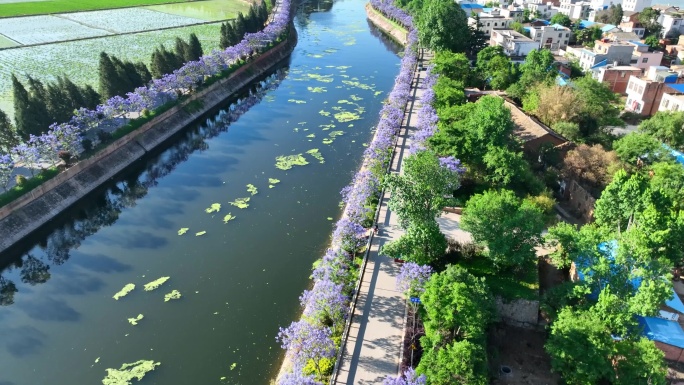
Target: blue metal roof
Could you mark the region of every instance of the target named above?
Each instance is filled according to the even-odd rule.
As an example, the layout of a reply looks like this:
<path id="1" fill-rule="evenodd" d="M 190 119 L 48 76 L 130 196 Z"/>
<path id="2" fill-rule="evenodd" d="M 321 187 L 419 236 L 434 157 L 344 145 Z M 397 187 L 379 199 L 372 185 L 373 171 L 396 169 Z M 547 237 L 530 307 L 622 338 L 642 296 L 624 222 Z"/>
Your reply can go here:
<path id="1" fill-rule="evenodd" d="M 550 25 L 556 29 L 560 29 L 565 30 L 570 29 L 566 27 L 556 23 L 557 24 L 554 24 Z"/>
<path id="2" fill-rule="evenodd" d="M 638 317 L 639 323 L 644 329 L 643 335 L 645 335 L 649 340 L 657 341 L 680 348 L 684 348 L 684 332 L 681 327 L 677 322 L 662 319 L 653 317 Z"/>
<path id="3" fill-rule="evenodd" d="M 600 29 L 604 32 L 607 32 L 617 28 L 615 25 L 612 25 L 608 24 L 604 26 Z"/>
<path id="4" fill-rule="evenodd" d="M 643 43 L 639 41 L 635 41 L 632 40 L 628 41 L 632 44 L 639 46 L 648 46 L 648 44 Z"/>
<path id="5" fill-rule="evenodd" d="M 684 93 L 684 84 L 668 84 L 668 88 L 669 87 L 673 89 L 677 92 L 680 93 Z"/>
<path id="6" fill-rule="evenodd" d="M 494 8 L 489 7 L 485 7 L 484 9 L 483 7 L 483 12 L 487 13 L 491 13 L 493 9 Z"/>
<path id="7" fill-rule="evenodd" d="M 580 20 L 579 24 L 580 28 L 588 28 L 596 24 L 597 23 L 587 20 Z"/>
<path id="8" fill-rule="evenodd" d="M 484 6 L 479 4 L 475 4 L 461 3 L 460 6 L 464 9 L 483 9 L 484 7 Z"/>
<path id="9" fill-rule="evenodd" d="M 598 68 L 601 67 L 606 66 L 608 63 L 607 59 L 605 59 L 597 63 L 591 67 L 589 68 L 592 69 Z"/>

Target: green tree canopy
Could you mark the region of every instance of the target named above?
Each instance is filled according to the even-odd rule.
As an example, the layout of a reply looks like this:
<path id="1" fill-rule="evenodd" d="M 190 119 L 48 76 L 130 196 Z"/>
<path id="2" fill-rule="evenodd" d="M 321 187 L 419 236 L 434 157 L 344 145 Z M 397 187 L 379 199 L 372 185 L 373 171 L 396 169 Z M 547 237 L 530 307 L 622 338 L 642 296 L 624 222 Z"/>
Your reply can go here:
<path id="1" fill-rule="evenodd" d="M 441 231 L 437 222 L 434 220 L 411 224 L 400 238 L 383 245 L 380 252 L 385 255 L 422 265 L 434 265 L 445 255 L 448 244 L 444 235 Z"/>
<path id="2" fill-rule="evenodd" d="M 684 112 L 671 112 L 659 111 L 649 119 L 643 121 L 639 126 L 639 130 L 649 134 L 661 141 L 676 149 L 684 150 Z"/>
<path id="3" fill-rule="evenodd" d="M 469 341 L 457 341 L 441 349 L 433 349 L 429 350 L 424 353 L 416 370 L 417 374 L 424 374 L 426 377 L 426 385 L 450 385 L 457 384 L 480 385 L 485 385 L 489 384 L 487 361 L 487 356 L 485 350 L 482 345 L 476 344 Z"/>
<path id="4" fill-rule="evenodd" d="M 544 227 L 544 215 L 542 209 L 538 207 L 528 200 L 519 200 L 511 190 L 503 190 L 495 191 L 491 190 L 482 194 L 478 194 L 469 199 L 463 211 L 461 226 L 465 230 L 471 232 L 474 240 L 478 243 L 488 248 L 487 255 L 498 269 L 513 268 L 519 270 L 527 269 L 537 257 L 534 248 L 541 242 L 541 232 Z"/>
<path id="5" fill-rule="evenodd" d="M 639 161 L 645 164 L 649 164 L 657 162 L 669 157 L 669 153 L 667 153 L 659 141 L 647 133 L 632 132 L 614 142 L 614 149 L 620 160 L 632 166 L 636 166 Z"/>
<path id="6" fill-rule="evenodd" d="M 638 18 L 639 21 L 643 26 L 646 30 L 645 35 L 648 36 L 653 35 L 658 36 L 662 30 L 662 26 L 658 22 L 660 11 L 654 9 L 650 7 L 646 7 L 639 13 Z"/>
<path id="7" fill-rule="evenodd" d="M 448 50 L 454 52 L 465 52 L 469 45 L 468 39 L 471 35 L 467 22 L 467 18 L 465 13 L 461 7 L 453 1 L 449 0 L 425 0 L 422 11 L 417 14 L 416 26 L 418 30 L 419 39 L 423 45 L 435 51 Z"/>
<path id="8" fill-rule="evenodd" d="M 560 13 L 556 13 L 550 20 L 551 24 L 558 24 L 569 28 L 572 24 L 572 20 L 567 15 Z"/>
<path id="9" fill-rule="evenodd" d="M 436 83 L 433 89 L 435 93 L 434 107 L 439 110 L 439 109 L 455 105 L 459 105 L 465 103 L 465 98 L 464 85 L 462 81 L 443 76 L 438 78 Z"/>
<path id="10" fill-rule="evenodd" d="M 389 206 L 398 215 L 401 225 L 406 229 L 411 224 L 429 223 L 434 221 L 444 207 L 450 202 L 454 192 L 460 185 L 460 177 L 458 173 L 442 165 L 437 155 L 431 151 L 420 151 L 404 159 L 403 172 L 399 174 L 389 174 L 385 180 L 386 186 L 391 195 Z"/>
<path id="11" fill-rule="evenodd" d="M 9 153 L 10 149 L 19 144 L 20 140 L 17 131 L 4 111 L 0 110 L 0 149 L 4 153 Z"/>
<path id="12" fill-rule="evenodd" d="M 474 74 L 472 72 L 470 66 L 470 60 L 462 53 L 455 53 L 448 51 L 437 51 L 433 63 L 437 73 L 448 78 L 462 82 L 467 86 L 471 86 L 475 84 Z"/>

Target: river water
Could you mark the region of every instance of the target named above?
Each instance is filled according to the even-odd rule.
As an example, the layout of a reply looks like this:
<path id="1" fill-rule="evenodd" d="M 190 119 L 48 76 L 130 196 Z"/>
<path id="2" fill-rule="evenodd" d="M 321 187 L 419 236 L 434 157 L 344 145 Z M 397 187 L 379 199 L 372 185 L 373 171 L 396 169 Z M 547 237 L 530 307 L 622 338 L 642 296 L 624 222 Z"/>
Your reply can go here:
<path id="1" fill-rule="evenodd" d="M 140 360 L 153 360 L 162 364 L 144 378 L 142 384 L 267 384 L 279 368 L 283 354 L 275 339 L 279 326 L 286 326 L 299 315 L 298 296 L 309 285 L 310 264 L 322 254 L 328 242 L 333 224 L 341 213 L 339 192 L 352 178 L 398 69 L 397 47 L 372 28 L 366 20 L 363 0 L 339 0 L 333 3 L 313 3 L 299 8 L 295 21 L 300 40 L 288 63 L 240 98 L 259 101 L 233 122 L 235 104 L 213 112 L 158 153 L 152 155 L 54 221 L 42 231 L 0 257 L 0 373 L 0 385 L 75 385 L 100 384 L 108 369 Z M 285 170 L 276 168 L 276 156 L 302 154 L 309 164 Z M 161 277 L 171 278 L 156 290 L 144 291 L 142 285 Z M 116 301 L 111 297 L 129 282 L 137 286 L 130 294 Z M 249 207 L 241 209 L 228 203 L 249 196 Z M 164 295 L 176 289 L 183 297 L 165 303 Z M 134 326 L 126 320 L 140 314 L 145 317 Z M 206 213 L 213 203 L 221 204 L 220 212 Z M 324 163 L 305 151 L 318 149 Z M 253 184 L 259 192 L 252 196 L 246 185 Z M 236 218 L 224 223 L 224 217 L 229 213 Z M 180 228 L 189 228 L 184 235 L 177 235 Z"/>

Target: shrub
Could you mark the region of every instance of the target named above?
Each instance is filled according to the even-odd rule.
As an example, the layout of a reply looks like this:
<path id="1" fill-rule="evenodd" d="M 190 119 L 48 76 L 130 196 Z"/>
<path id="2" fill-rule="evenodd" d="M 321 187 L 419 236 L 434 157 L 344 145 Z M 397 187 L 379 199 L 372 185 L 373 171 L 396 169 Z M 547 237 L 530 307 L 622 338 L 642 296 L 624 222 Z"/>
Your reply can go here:
<path id="1" fill-rule="evenodd" d="M 87 138 L 84 138 L 81 142 L 81 144 L 85 152 L 88 152 L 92 150 L 93 149 L 93 145 L 91 140 Z"/>
<path id="2" fill-rule="evenodd" d="M 24 175 L 18 174 L 17 176 L 16 174 L 15 181 L 17 186 L 21 187 L 25 186 L 28 180 Z"/>
<path id="3" fill-rule="evenodd" d="M 322 377 L 327 377 L 331 375 L 335 364 L 335 360 L 331 358 L 321 358 L 318 362 Z M 317 375 L 318 371 L 314 361 L 310 359 L 302 370 L 305 375 Z"/>

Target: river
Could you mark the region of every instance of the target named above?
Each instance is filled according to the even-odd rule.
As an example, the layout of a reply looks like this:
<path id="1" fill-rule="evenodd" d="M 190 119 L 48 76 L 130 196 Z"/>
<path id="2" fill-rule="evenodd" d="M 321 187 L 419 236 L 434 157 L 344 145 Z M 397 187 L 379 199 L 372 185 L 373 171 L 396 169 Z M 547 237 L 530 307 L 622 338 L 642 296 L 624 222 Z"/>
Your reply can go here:
<path id="1" fill-rule="evenodd" d="M 289 61 L 240 98 L 254 104 L 232 124 L 233 99 L 178 136 L 171 144 L 148 157 L 68 211 L 33 236 L 0 257 L 0 385 L 75 385 L 100 384 L 108 369 L 139 360 L 153 360 L 162 364 L 144 378 L 142 384 L 186 385 L 193 384 L 267 384 L 277 373 L 284 354 L 274 339 L 280 327 L 299 317 L 298 295 L 308 286 L 311 265 L 328 244 L 332 226 L 341 213 L 339 191 L 351 181 L 398 69 L 398 48 L 369 25 L 364 12 L 365 0 L 339 0 L 332 3 L 311 3 L 298 9 L 295 21 L 300 40 Z M 276 156 L 302 154 L 309 164 L 285 170 L 276 168 Z M 142 285 L 161 277 L 171 278 L 156 290 L 144 291 Z M 137 286 L 130 294 L 116 301 L 111 297 L 130 282 Z M 228 203 L 249 196 L 249 207 L 241 209 Z M 165 303 L 164 296 L 177 289 L 183 297 Z M 145 317 L 134 326 L 127 321 L 139 314 Z M 306 152 L 316 148 L 325 162 Z M 205 212 L 215 203 L 222 205 L 218 212 Z M 254 196 L 247 189 L 248 183 L 258 190 Z M 236 218 L 224 224 L 224 217 L 229 213 Z M 181 228 L 189 228 L 185 234 L 177 235 Z"/>

